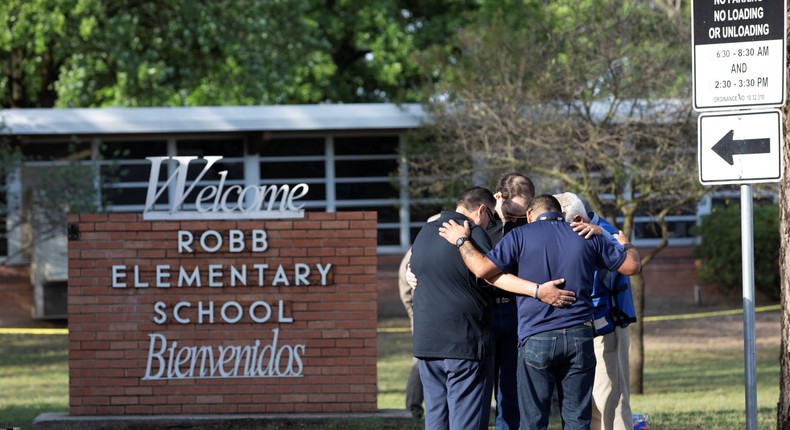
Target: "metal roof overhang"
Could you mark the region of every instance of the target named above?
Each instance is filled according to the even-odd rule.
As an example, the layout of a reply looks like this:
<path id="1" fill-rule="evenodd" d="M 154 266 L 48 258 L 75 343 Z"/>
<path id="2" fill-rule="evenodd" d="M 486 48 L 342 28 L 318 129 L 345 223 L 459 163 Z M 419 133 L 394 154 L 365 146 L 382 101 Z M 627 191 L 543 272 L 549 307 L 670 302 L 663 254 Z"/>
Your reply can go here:
<path id="1" fill-rule="evenodd" d="M 290 131 L 415 129 L 423 125 L 425 114 L 420 104 L 315 104 L 307 105 L 201 107 L 103 108 L 57 108 L 7 109 L 0 111 L 0 133 L 11 135 L 127 134 L 245 131 Z"/>

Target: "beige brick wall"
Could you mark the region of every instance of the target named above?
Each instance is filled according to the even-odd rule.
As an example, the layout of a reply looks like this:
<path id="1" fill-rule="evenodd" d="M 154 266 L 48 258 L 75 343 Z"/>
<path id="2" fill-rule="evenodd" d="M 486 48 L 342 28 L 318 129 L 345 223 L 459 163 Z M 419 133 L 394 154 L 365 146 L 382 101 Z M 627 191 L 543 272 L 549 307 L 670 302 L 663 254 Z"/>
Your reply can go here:
<path id="1" fill-rule="evenodd" d="M 375 212 L 343 212 L 339 213 L 306 213 L 305 219 L 240 221 L 144 221 L 141 214 L 96 214 L 70 215 L 69 224 L 79 224 L 79 238 L 69 242 L 69 359 L 70 415 L 174 414 L 207 413 L 216 414 L 316 412 L 367 412 L 376 410 L 377 237 Z M 265 230 L 267 249 L 256 253 L 251 236 L 253 230 Z M 179 231 L 193 233 L 192 252 L 179 252 Z M 243 232 L 245 238 L 232 244 L 228 240 L 232 230 Z M 209 252 L 216 244 L 215 233 L 223 237 L 223 245 L 215 252 Z M 199 269 L 200 288 L 191 276 L 195 267 Z M 200 246 L 200 236 L 207 232 L 205 249 Z M 246 276 L 238 275 L 245 266 Z"/>

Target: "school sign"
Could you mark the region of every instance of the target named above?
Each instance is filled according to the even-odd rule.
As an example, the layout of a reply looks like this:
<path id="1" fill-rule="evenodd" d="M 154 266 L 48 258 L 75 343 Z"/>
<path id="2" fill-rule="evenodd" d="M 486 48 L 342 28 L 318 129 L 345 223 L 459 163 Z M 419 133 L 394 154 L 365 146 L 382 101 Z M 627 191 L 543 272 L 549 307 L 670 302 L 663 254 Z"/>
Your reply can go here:
<path id="1" fill-rule="evenodd" d="M 69 216 L 69 415 L 243 414 L 376 412 L 376 212 L 304 213 L 296 201 L 307 192 L 307 185 L 223 189 L 221 184 L 197 186 L 198 178 L 187 178 L 187 166 L 196 159 L 153 159 L 146 214 L 73 214 Z M 179 166 L 163 185 L 157 170 L 161 163 L 175 161 Z M 176 206 L 156 209 L 157 193 L 176 195 Z M 206 157 L 201 175 L 208 171 L 217 157 Z"/>

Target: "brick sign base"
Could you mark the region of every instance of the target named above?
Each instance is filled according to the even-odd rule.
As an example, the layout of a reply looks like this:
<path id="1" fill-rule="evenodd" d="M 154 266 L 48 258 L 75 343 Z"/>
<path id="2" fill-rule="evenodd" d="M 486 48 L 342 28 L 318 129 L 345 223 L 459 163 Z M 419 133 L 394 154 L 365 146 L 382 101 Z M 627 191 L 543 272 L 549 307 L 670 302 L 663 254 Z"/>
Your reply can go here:
<path id="1" fill-rule="evenodd" d="M 342 212 L 338 213 L 306 213 L 304 219 L 223 221 L 145 221 L 140 214 L 73 214 L 69 216 L 69 282 L 68 286 L 70 415 L 242 414 L 375 412 L 377 408 L 376 387 L 376 212 Z"/>

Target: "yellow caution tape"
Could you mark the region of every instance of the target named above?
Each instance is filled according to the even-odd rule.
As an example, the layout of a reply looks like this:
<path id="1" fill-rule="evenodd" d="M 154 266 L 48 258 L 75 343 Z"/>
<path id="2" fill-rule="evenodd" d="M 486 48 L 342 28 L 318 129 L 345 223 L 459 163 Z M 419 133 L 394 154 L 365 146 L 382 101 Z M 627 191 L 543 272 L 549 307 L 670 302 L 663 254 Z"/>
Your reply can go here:
<path id="1" fill-rule="evenodd" d="M 744 309 L 732 309 L 734 310 L 729 310 L 706 312 L 697 313 L 659 316 L 649 316 L 643 318 L 644 322 L 666 321 L 671 320 L 691 319 L 717 316 L 742 314 Z M 773 305 L 758 307 L 755 308 L 755 312 L 762 312 L 778 310 L 781 308 L 779 304 Z"/>
<path id="2" fill-rule="evenodd" d="M 380 333 L 404 333 L 409 332 L 412 330 L 408 327 L 388 327 L 384 328 L 378 328 L 377 332 Z"/>
<path id="3" fill-rule="evenodd" d="M 734 309 L 730 310 L 716 311 L 685 314 L 659 316 L 648 316 L 643 318 L 643 322 L 651 322 L 675 320 L 690 319 L 709 317 L 728 315 L 735 315 L 743 313 L 743 309 Z M 410 327 L 389 327 L 387 328 L 379 328 L 378 333 L 403 333 L 410 332 Z M 755 312 L 763 312 L 780 310 L 782 306 L 778 305 L 773 305 L 758 307 L 755 308 Z"/>
<path id="4" fill-rule="evenodd" d="M 733 309 L 729 310 L 684 314 L 657 316 L 648 316 L 643 318 L 644 322 L 650 322 L 676 320 L 710 317 L 728 315 L 735 315 L 743 313 L 743 309 Z M 25 335 L 63 335 L 68 334 L 68 328 L 0 328 L 0 335 L 22 334 Z M 385 327 L 383 328 L 378 328 L 376 332 L 383 333 L 406 333 L 410 332 L 410 327 Z M 763 312 L 780 310 L 781 306 L 778 304 L 768 306 L 756 307 L 754 312 Z"/>
<path id="5" fill-rule="evenodd" d="M 20 334 L 27 335 L 31 334 L 36 335 L 63 335 L 68 334 L 68 329 L 64 328 L 0 328 L 0 334 Z"/>

